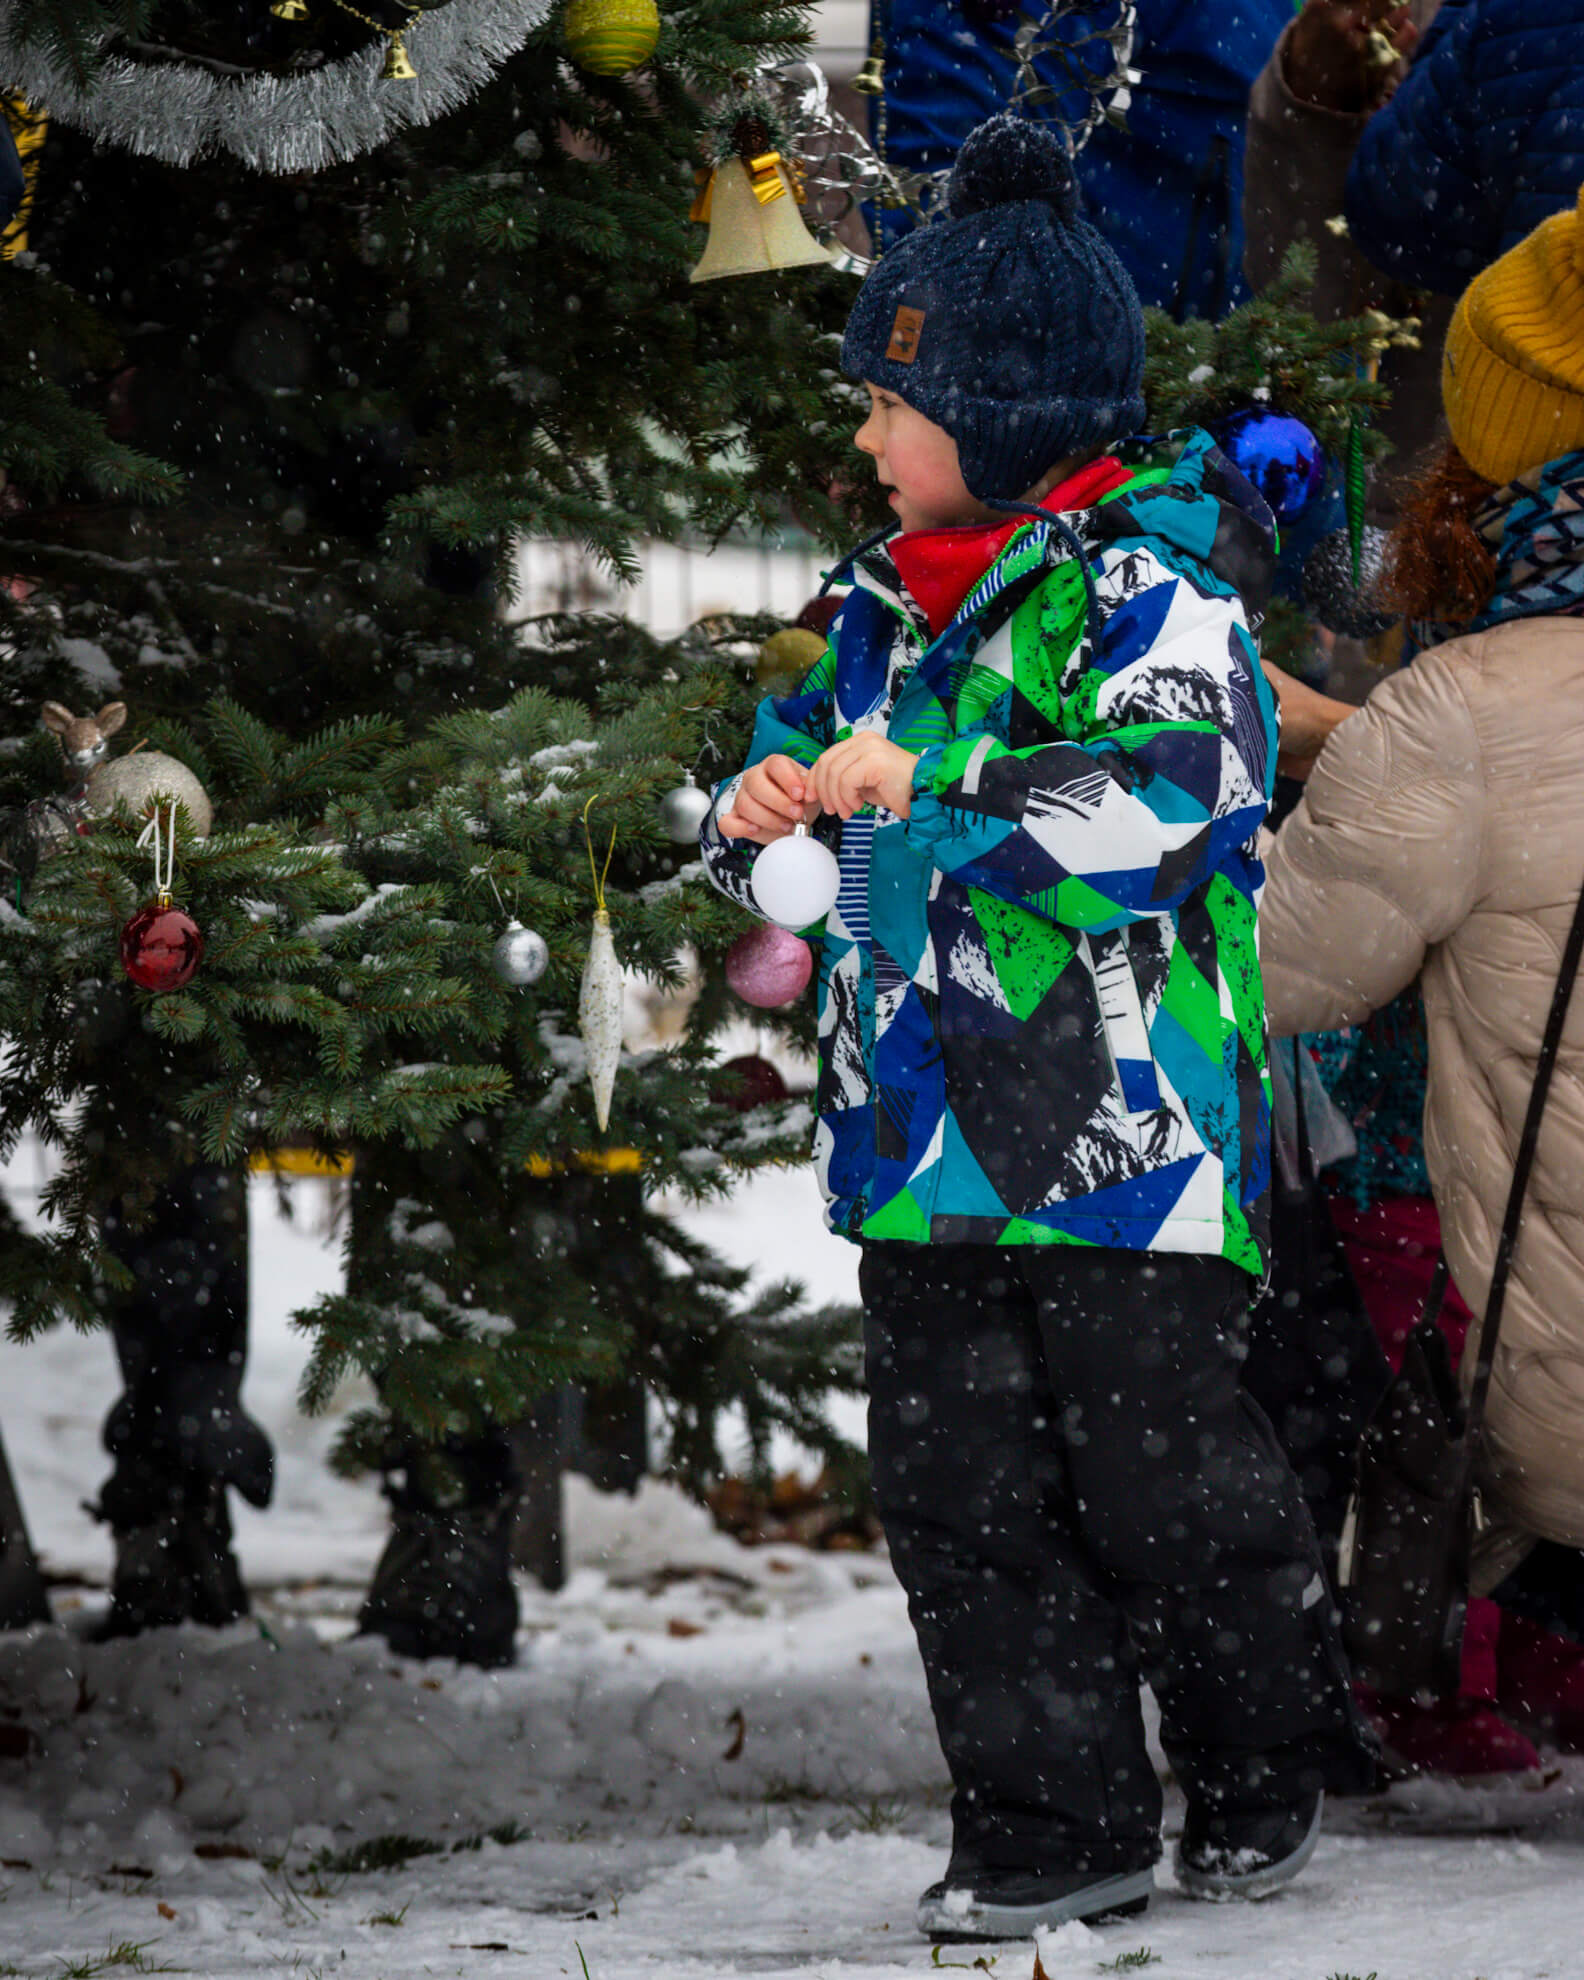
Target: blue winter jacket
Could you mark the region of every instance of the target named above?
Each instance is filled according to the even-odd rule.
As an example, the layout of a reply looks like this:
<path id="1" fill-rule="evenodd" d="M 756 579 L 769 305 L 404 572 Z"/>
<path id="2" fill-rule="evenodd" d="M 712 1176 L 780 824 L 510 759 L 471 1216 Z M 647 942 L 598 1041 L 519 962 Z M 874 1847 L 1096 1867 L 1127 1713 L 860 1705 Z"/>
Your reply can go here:
<path id="1" fill-rule="evenodd" d="M 1126 113 L 1126 131 L 1102 125 L 1078 157 L 1086 212 L 1126 265 L 1143 301 L 1185 315 L 1219 316 L 1249 294 L 1242 280 L 1243 137 L 1249 91 L 1291 13 L 1290 0 L 1138 0 L 1133 65 L 1143 73 Z M 885 35 L 889 160 L 904 169 L 929 172 L 949 165 L 971 127 L 1006 106 L 1016 70 L 1010 52 L 1017 24 L 970 27 L 957 0 L 891 0 L 876 9 Z M 906 215 L 888 211 L 879 217 L 887 245 L 910 224 Z M 1042 75 L 1058 88 L 1064 80 L 1060 66 L 1046 62 Z"/>
<path id="2" fill-rule="evenodd" d="M 1573 205 L 1584 177 L 1584 0 L 1445 0 L 1395 97 L 1366 124 L 1350 170 L 1345 207 L 1353 242 L 1372 264 L 1409 285 L 1455 296 L 1482 269 L 1550 216 Z"/>

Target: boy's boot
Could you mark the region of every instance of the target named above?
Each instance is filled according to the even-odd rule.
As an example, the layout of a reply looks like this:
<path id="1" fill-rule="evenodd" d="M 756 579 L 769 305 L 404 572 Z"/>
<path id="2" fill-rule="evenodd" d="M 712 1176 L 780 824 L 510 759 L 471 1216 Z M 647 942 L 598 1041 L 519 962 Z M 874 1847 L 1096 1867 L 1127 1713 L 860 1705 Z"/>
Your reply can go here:
<path id="1" fill-rule="evenodd" d="M 1285 1807 L 1241 1806 L 1232 1800 L 1202 1801 L 1190 1796 L 1183 1834 L 1176 1853 L 1175 1866 L 1180 1887 L 1189 1896 L 1214 1900 L 1259 1899 L 1273 1894 L 1297 1876 L 1313 1855 L 1321 1829 L 1323 1793 L 1314 1789 Z"/>
<path id="2" fill-rule="evenodd" d="M 918 1900 L 917 1921 L 920 1932 L 934 1941 L 947 1943 L 1031 1938 L 1038 1930 L 1052 1930 L 1075 1919 L 1086 1924 L 1143 1913 L 1155 1885 L 1152 1867 L 1121 1873 L 1011 1871 L 999 1869 L 949 1870 L 946 1879 L 928 1888 Z"/>
<path id="3" fill-rule="evenodd" d="M 514 1663 L 518 1603 L 511 1572 L 510 1536 L 520 1490 L 505 1438 L 492 1437 L 436 1455 L 416 1456 L 387 1472 L 384 1489 L 392 1508 L 392 1529 L 359 1616 L 359 1633 L 383 1636 L 395 1653 L 419 1659 L 443 1657 L 489 1669 Z"/>

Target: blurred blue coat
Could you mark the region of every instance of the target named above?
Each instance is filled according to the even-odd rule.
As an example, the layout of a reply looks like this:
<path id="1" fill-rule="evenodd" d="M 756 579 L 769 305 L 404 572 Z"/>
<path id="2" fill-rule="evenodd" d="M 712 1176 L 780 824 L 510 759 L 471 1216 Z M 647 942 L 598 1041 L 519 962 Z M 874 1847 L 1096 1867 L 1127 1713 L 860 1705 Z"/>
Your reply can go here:
<path id="1" fill-rule="evenodd" d="M 1584 0 L 1445 0 L 1393 100 L 1366 123 L 1349 172 L 1345 208 L 1353 243 L 1372 264 L 1408 285 L 1456 296 L 1476 274 L 1551 215 L 1573 206 L 1584 178 Z"/>
<path id="2" fill-rule="evenodd" d="M 1144 77 L 1133 93 L 1125 132 L 1102 125 L 1077 158 L 1087 214 L 1121 257 L 1144 301 L 1178 314 L 1217 317 L 1248 296 L 1242 277 L 1243 136 L 1249 90 L 1292 11 L 1291 0 L 1140 0 L 1133 61 Z M 1010 53 L 1017 17 L 984 28 L 969 24 L 959 0 L 877 0 L 873 13 L 886 42 L 887 156 L 903 170 L 930 171 L 950 164 L 969 129 L 1007 104 L 1016 70 Z M 883 239 L 891 243 L 911 224 L 905 212 L 880 214 Z M 1046 78 L 1059 87 L 1063 74 L 1052 64 Z"/>

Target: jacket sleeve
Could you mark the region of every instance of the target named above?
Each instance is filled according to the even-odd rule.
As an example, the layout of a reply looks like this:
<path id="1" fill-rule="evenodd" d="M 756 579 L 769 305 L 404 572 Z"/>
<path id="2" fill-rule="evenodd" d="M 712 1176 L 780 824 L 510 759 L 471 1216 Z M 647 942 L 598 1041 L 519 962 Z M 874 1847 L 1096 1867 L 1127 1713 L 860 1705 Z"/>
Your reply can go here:
<path id="1" fill-rule="evenodd" d="M 1244 167 L 1245 272 L 1252 288 L 1262 289 L 1277 278 L 1286 249 L 1296 240 L 1309 241 L 1317 256 L 1317 280 L 1308 305 L 1323 322 L 1352 313 L 1360 300 L 1359 273 L 1355 251 L 1328 229 L 1325 222 L 1342 212 L 1348 173 L 1366 121 L 1363 115 L 1329 110 L 1296 97 L 1285 81 L 1285 61 L 1292 34 L 1289 22 L 1253 86 L 1249 100 Z"/>
<path id="2" fill-rule="evenodd" d="M 1484 801 L 1479 741 L 1456 669 L 1442 651 L 1431 651 L 1383 684 L 1326 742 L 1300 803 L 1274 840 L 1258 919 L 1270 1027 L 1278 1036 L 1359 1022 L 1391 999 L 1417 976 L 1430 946 L 1443 940 L 1464 921 L 1478 896 Z"/>
<path id="3" fill-rule="evenodd" d="M 784 754 L 808 766 L 834 741 L 834 648 L 829 645 L 794 696 L 765 698 L 758 707 L 748 758 L 742 771 L 715 787 L 711 808 L 700 828 L 700 849 L 706 871 L 716 888 L 748 911 L 764 918 L 753 898 L 748 878 L 760 848 L 756 841 L 724 838 L 718 830 L 718 817 L 731 810 L 746 771 L 773 754 Z"/>
<path id="4" fill-rule="evenodd" d="M 1345 211 L 1354 245 L 1375 266 L 1406 284 L 1456 296 L 1499 252 L 1512 185 L 1512 171 L 1490 173 L 1482 157 L 1482 124 L 1489 111 L 1487 84 L 1493 58 L 1479 36 L 1484 9 L 1466 0 L 1446 0 L 1395 95 L 1364 127 L 1347 181 Z"/>
<path id="5" fill-rule="evenodd" d="M 1275 757 L 1275 708 L 1237 597 L 1215 596 L 1157 564 L 1158 579 L 1133 590 L 1110 612 L 1065 713 L 1076 739 L 1015 750 L 982 726 L 924 751 L 915 767 L 909 841 L 955 878 L 1037 912 L 1065 927 L 1104 931 L 1174 909 L 1255 834 L 1267 810 Z M 1123 569 L 1133 584 L 1147 551 L 1112 549 L 1098 587 L 1102 603 L 1114 597 Z"/>

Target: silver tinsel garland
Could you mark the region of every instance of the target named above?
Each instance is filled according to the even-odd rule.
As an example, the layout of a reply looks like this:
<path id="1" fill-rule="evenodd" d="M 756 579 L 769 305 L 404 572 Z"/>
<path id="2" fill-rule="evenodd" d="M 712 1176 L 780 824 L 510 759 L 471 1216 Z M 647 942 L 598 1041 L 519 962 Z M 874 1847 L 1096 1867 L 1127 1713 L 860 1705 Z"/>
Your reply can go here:
<path id="1" fill-rule="evenodd" d="M 421 13 L 403 37 L 418 75 L 394 83 L 380 77 L 388 40 L 378 33 L 355 54 L 299 75 L 225 74 L 183 60 L 136 61 L 125 55 L 109 55 L 85 90 L 62 61 L 17 37 L 12 0 L 0 0 L 0 83 L 49 116 L 91 133 L 95 138 L 181 167 L 217 150 L 229 152 L 256 170 L 272 173 L 312 172 L 355 157 L 408 128 L 427 124 L 467 102 L 547 19 L 553 0 L 455 0 Z"/>

